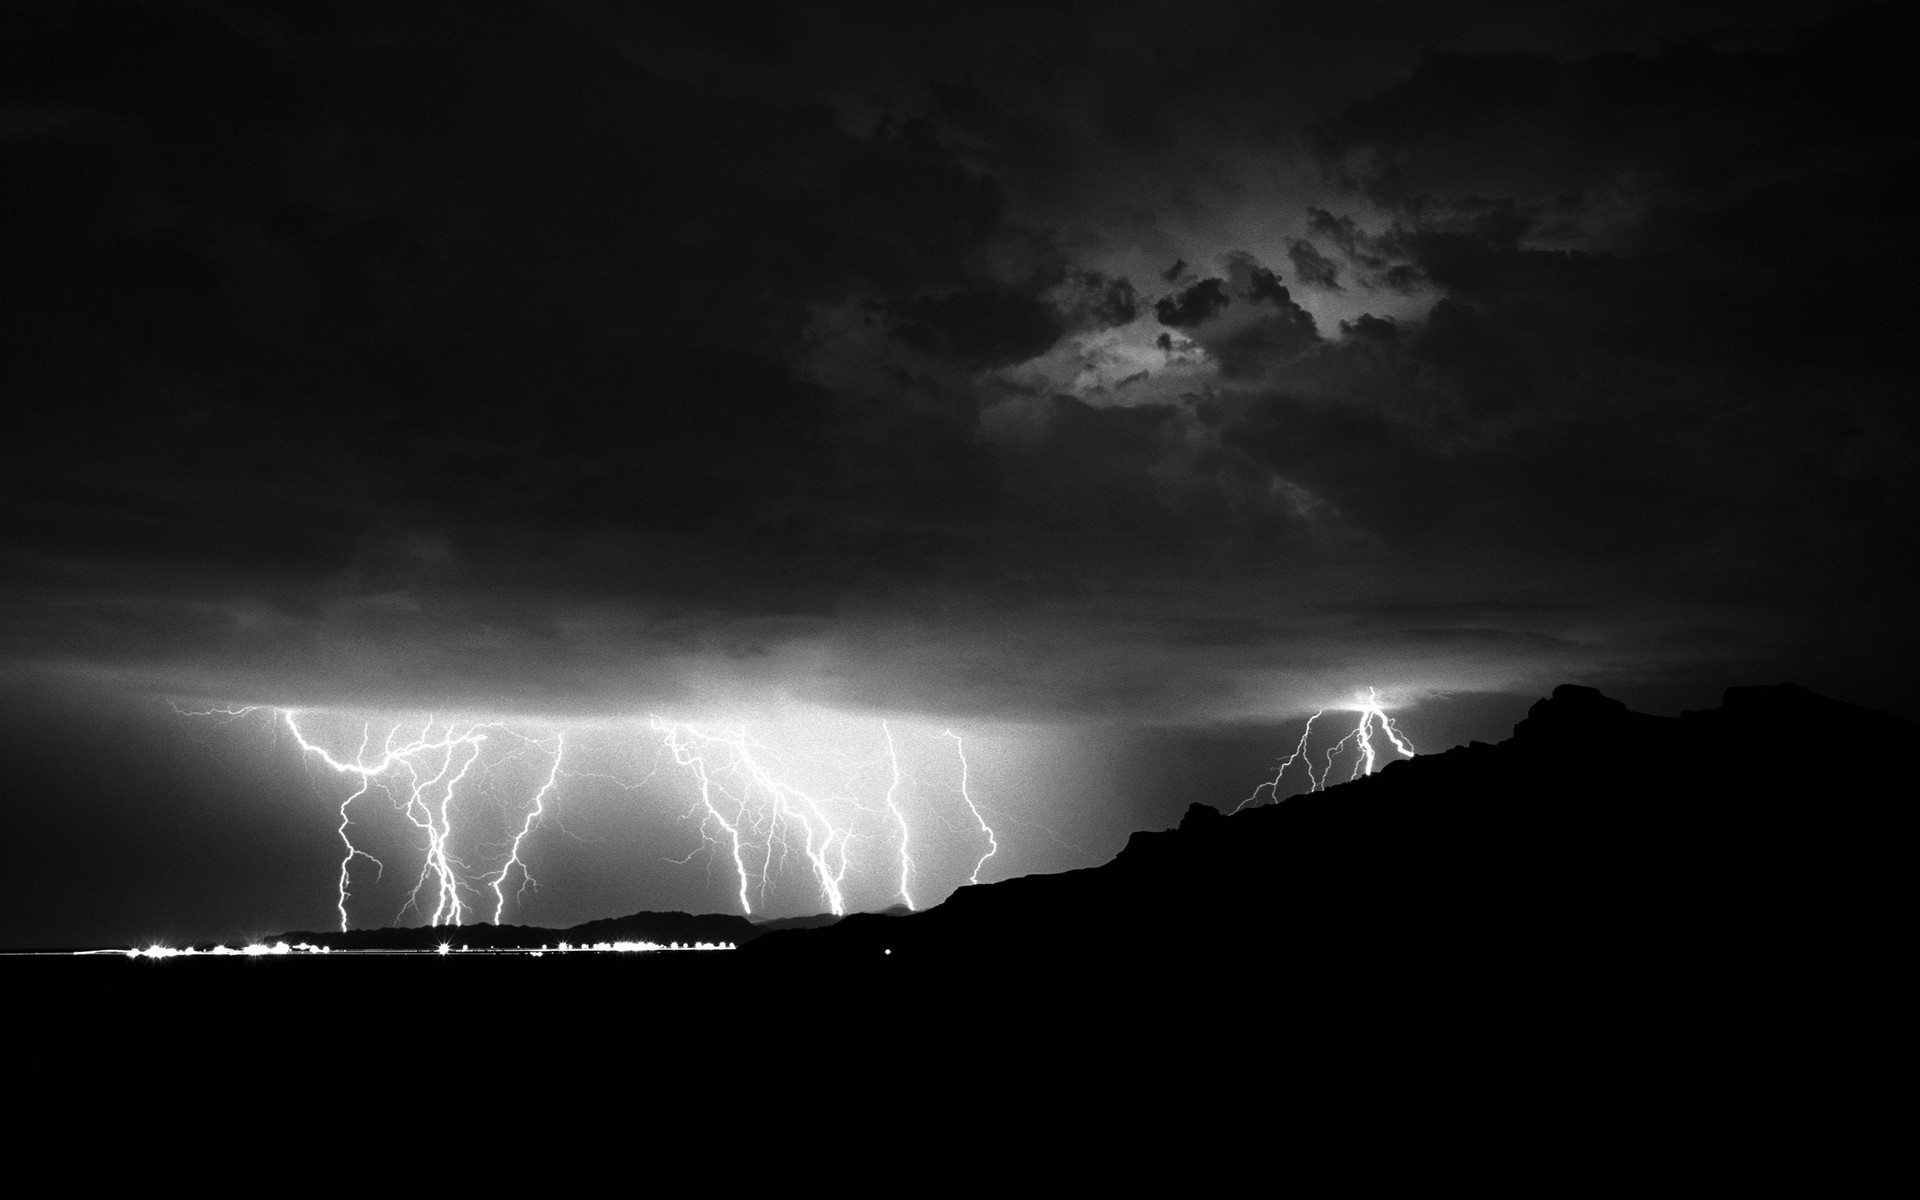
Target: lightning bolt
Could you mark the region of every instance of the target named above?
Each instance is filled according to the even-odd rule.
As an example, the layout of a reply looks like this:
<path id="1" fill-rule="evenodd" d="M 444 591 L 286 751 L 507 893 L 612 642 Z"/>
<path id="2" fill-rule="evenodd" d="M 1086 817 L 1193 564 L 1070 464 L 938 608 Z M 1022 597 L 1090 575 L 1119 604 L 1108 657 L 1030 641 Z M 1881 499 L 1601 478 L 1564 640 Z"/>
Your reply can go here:
<path id="1" fill-rule="evenodd" d="M 1411 741 L 1398 731 L 1385 711 L 1376 706 L 1374 712 L 1382 728 L 1398 753 L 1409 760 L 1417 753 Z M 1371 698 L 1374 689 L 1369 688 Z"/>
<path id="2" fill-rule="evenodd" d="M 707 727 L 653 717 L 649 720 L 677 764 L 693 773 L 698 795 L 689 815 L 699 815 L 701 832 L 713 849 L 732 861 L 741 911 L 752 916 L 756 900 L 763 902 L 775 876 L 790 855 L 802 856 L 828 910 L 838 916 L 847 912 L 846 883 L 860 843 L 883 838 L 893 844 L 898 896 L 911 911 L 919 909 L 911 888 L 919 868 L 906 798 L 919 795 L 919 784 L 903 769 L 898 736 L 888 721 L 879 722 L 886 783 L 877 803 L 857 799 L 852 787 L 832 796 L 802 788 L 781 756 L 751 736 L 743 726 Z M 999 848 L 994 832 L 971 795 L 968 764 L 961 739 L 949 730 L 961 769 L 960 797 L 990 845 L 976 862 L 968 882 L 977 883 L 982 866 Z M 883 819 L 887 833 L 873 824 Z"/>
<path id="3" fill-rule="evenodd" d="M 549 814 L 562 781 L 605 780 L 638 792 L 656 777 L 653 770 L 636 782 L 569 768 L 576 759 L 572 733 L 536 735 L 500 721 L 443 719 L 433 714 L 395 720 L 356 720 L 357 734 L 346 734 L 339 714 L 324 710 L 252 706 L 190 710 L 173 706 L 178 715 L 228 724 L 258 713 L 271 715 L 270 728 L 294 741 L 300 758 L 315 775 L 336 775 L 348 784 L 337 804 L 338 869 L 335 874 L 335 905 L 342 932 L 354 927 L 357 883 L 365 889 L 363 859 L 383 877 L 393 855 L 376 856 L 366 845 L 367 797 L 378 793 L 414 830 L 420 849 L 419 870 L 398 911 L 437 927 L 486 918 L 485 894 L 492 893 L 491 922 L 503 923 L 510 889 L 517 901 L 535 881 L 527 856 L 531 838 Z M 702 725 L 655 715 L 646 720 L 657 747 L 691 776 L 694 796 L 688 808 L 716 861 L 731 862 L 739 909 L 750 917 L 765 904 L 784 873 L 797 870 L 810 880 L 827 912 L 840 917 L 849 911 L 849 882 L 857 865 L 884 844 L 891 853 L 893 890 L 910 911 L 921 907 L 922 861 L 932 852 L 915 822 L 930 815 L 957 835 L 973 838 L 943 817 L 906 757 L 914 745 L 906 731 L 880 720 L 875 747 L 845 766 L 846 780 L 823 791 L 744 725 Z M 976 884 L 1001 845 L 977 798 L 962 736 L 948 729 L 958 770 L 958 795 L 985 844 L 965 882 Z M 472 830 L 474 801 L 490 797 L 502 804 L 503 830 L 497 843 L 479 841 Z M 516 761 L 529 766 L 513 768 L 511 793 L 502 793 L 502 773 Z"/>
<path id="4" fill-rule="evenodd" d="M 739 895 L 744 913 L 751 915 L 749 876 L 743 845 L 743 830 L 758 835 L 763 843 L 758 876 L 762 900 L 779 857 L 783 864 L 797 835 L 828 908 L 837 917 L 847 912 L 842 887 L 848 867 L 847 830 L 836 826 L 822 801 L 781 778 L 785 772 L 779 757 L 738 726 L 712 730 L 651 716 L 651 728 L 663 735 L 678 764 L 692 768 L 699 784 L 703 832 L 711 821 L 723 830 L 739 879 Z M 731 818 L 722 812 L 717 794 L 733 812 Z M 717 763 L 708 763 L 709 752 L 719 757 Z"/>
<path id="5" fill-rule="evenodd" d="M 943 730 L 943 736 L 953 739 L 961 770 L 960 795 L 981 830 L 988 838 L 988 849 L 977 862 L 969 878 L 969 884 L 978 884 L 980 871 L 988 860 L 997 854 L 999 848 L 994 831 L 987 823 L 971 796 L 969 788 L 969 765 L 965 755 L 963 738 L 949 730 Z"/>
<path id="6" fill-rule="evenodd" d="M 909 830 L 904 816 L 896 803 L 896 795 L 901 784 L 901 774 L 898 757 L 890 727 L 886 721 L 881 722 L 891 774 L 891 780 L 886 795 L 885 804 L 899 830 L 900 895 L 910 911 L 916 907 L 908 890 L 909 879 L 913 869 L 913 862 L 908 851 Z"/>
<path id="7" fill-rule="evenodd" d="M 547 779 L 533 797 L 532 806 L 512 840 L 508 859 L 489 882 L 496 897 L 493 924 L 500 924 L 505 901 L 502 885 L 514 866 L 519 866 L 522 873 L 521 895 L 526 886 L 535 882 L 525 863 L 520 858 L 522 844 L 544 813 L 544 800 L 556 785 L 564 751 L 563 737 L 557 734 L 554 738 L 551 765 Z"/>
<path id="8" fill-rule="evenodd" d="M 1320 782 L 1314 775 L 1311 759 L 1305 757 L 1308 740 L 1314 723 L 1325 712 L 1321 709 L 1308 718 L 1302 736 L 1293 753 L 1280 764 L 1273 779 L 1259 785 L 1234 809 L 1236 813 L 1255 801 L 1262 790 L 1266 790 L 1270 798 L 1276 802 L 1280 799 L 1278 790 L 1286 771 L 1297 760 L 1303 760 L 1308 775 L 1309 791 L 1319 790 Z"/>
<path id="9" fill-rule="evenodd" d="M 650 721 L 651 727 L 665 737 L 667 746 L 679 765 L 692 769 L 698 781 L 701 806 L 706 814 L 702 822 L 702 831 L 706 833 L 708 820 L 720 827 L 729 843 L 739 885 L 739 897 L 743 912 L 751 916 L 752 909 L 748 893 L 748 875 L 744 860 L 740 829 L 742 813 L 736 811 L 735 820 L 729 821 L 719 810 L 714 801 L 714 784 L 691 727 L 668 723 L 654 716 Z M 714 836 L 708 832 L 709 841 Z"/>
<path id="10" fill-rule="evenodd" d="M 461 893 L 462 873 L 470 866 L 452 850 L 455 800 L 481 756 L 491 731 L 535 747 L 545 747 L 497 723 L 447 724 L 436 736 L 434 716 L 429 715 L 417 736 L 403 737 L 401 724 L 387 728 L 378 755 L 372 754 L 372 723 L 363 723 L 360 744 L 352 759 L 341 759 L 304 733 L 297 711 L 283 708 L 278 714 L 305 756 L 334 772 L 358 781 L 356 788 L 341 802 L 338 832 L 344 849 L 338 878 L 337 905 L 343 932 L 350 927 L 348 908 L 353 860 L 366 857 L 384 872 L 382 861 L 353 843 L 351 806 L 378 784 L 394 798 L 395 805 L 426 838 L 422 868 L 402 914 L 409 908 L 424 912 L 420 896 L 429 890 L 434 902 L 428 921 L 433 926 L 464 923 L 469 908 Z M 498 923 L 504 912 L 504 881 L 515 866 L 521 868 L 524 885 L 532 880 L 520 855 L 523 842 L 545 811 L 545 801 L 557 782 L 564 743 L 555 736 L 547 780 L 533 796 L 505 864 L 486 881 L 496 895 L 494 922 Z"/>
<path id="11" fill-rule="evenodd" d="M 1323 790 L 1331 773 L 1334 756 L 1351 741 L 1359 752 L 1347 781 L 1374 773 L 1378 759 L 1372 736 L 1376 726 L 1385 734 L 1397 752 L 1409 759 L 1416 755 L 1412 743 L 1394 727 L 1391 719 L 1377 701 L 1377 689 L 1370 687 L 1366 698 L 1355 703 L 1360 715 L 1355 729 L 1328 750 L 1325 769 L 1321 773 L 1320 786 Z"/>
<path id="12" fill-rule="evenodd" d="M 1253 804 L 1264 790 L 1273 802 L 1280 801 L 1279 787 L 1287 770 L 1297 760 L 1302 762 L 1308 777 L 1308 792 L 1323 791 L 1331 778 L 1335 758 L 1350 745 L 1357 751 L 1348 782 L 1373 773 L 1378 765 L 1378 755 L 1373 740 L 1376 733 L 1383 734 L 1397 753 L 1410 760 L 1416 752 L 1412 742 L 1395 725 L 1378 700 L 1376 688 L 1370 687 L 1364 698 L 1356 697 L 1353 707 L 1360 714 L 1355 726 L 1326 750 L 1323 767 L 1317 775 L 1307 748 L 1314 722 L 1326 712 L 1324 708 L 1309 717 L 1296 748 L 1280 765 L 1273 778 L 1259 785 L 1235 808 L 1235 812 Z"/>

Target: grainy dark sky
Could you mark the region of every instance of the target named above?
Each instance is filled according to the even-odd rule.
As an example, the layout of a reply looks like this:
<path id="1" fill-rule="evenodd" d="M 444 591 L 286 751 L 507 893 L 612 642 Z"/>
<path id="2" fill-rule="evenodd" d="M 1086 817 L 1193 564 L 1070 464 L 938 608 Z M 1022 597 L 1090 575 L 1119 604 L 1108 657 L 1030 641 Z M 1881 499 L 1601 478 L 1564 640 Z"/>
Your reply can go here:
<path id="1" fill-rule="evenodd" d="M 10 450 L 0 542 L 0 663 L 21 706 L 48 684 L 226 701 L 579 714 L 715 710 L 778 696 L 842 711 L 1187 730 L 1288 721 L 1369 684 L 1429 718 L 1441 741 L 1501 736 L 1512 704 L 1579 680 L 1654 709 L 1713 704 L 1726 684 L 1787 680 L 1909 714 L 1916 496 L 1914 78 L 1889 5 L 1694 3 L 705 4 L 385 3 L 10 4 L 0 23 L 0 376 Z"/>

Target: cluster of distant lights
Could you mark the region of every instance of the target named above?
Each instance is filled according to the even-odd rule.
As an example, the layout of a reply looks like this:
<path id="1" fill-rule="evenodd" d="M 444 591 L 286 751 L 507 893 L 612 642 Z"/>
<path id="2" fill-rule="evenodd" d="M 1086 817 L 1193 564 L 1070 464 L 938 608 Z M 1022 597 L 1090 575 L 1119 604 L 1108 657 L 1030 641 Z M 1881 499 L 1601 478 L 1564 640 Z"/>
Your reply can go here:
<path id="1" fill-rule="evenodd" d="M 657 943 L 648 941 L 623 940 L 619 941 L 576 944 L 563 941 L 551 946 L 529 947 L 472 947 L 443 942 L 428 950 L 395 949 L 341 950 L 310 943 L 252 943 L 237 948 L 219 944 L 208 948 L 174 947 L 158 944 L 120 950 L 75 952 L 80 956 L 117 955 L 133 959 L 158 960 L 207 957 L 283 957 L 299 955 L 431 955 L 444 957 L 454 954 L 509 955 L 541 958 L 551 953 L 556 955 L 726 951 L 737 949 L 736 942 Z"/>

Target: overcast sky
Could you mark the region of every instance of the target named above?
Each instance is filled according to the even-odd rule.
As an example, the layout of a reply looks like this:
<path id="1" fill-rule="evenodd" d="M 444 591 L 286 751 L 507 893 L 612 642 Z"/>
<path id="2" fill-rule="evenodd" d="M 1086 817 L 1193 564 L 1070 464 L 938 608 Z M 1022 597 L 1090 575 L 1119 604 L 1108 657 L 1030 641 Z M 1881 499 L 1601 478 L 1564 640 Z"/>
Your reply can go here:
<path id="1" fill-rule="evenodd" d="M 1371 685 L 1444 743 L 1503 736 L 1515 709 L 1561 682 L 1588 682 L 1656 711 L 1714 704 L 1725 685 L 1786 680 L 1909 715 L 1916 480 L 1914 73 L 1891 6 L 1721 3 L 699 4 L 606 3 L 16 4 L 0 20 L 0 377 L 11 451 L 0 545 L 0 662 L 18 706 L 53 682 L 157 699 L 585 716 L 654 711 L 717 715 L 777 699 L 843 712 L 1082 729 L 1274 728 Z"/>

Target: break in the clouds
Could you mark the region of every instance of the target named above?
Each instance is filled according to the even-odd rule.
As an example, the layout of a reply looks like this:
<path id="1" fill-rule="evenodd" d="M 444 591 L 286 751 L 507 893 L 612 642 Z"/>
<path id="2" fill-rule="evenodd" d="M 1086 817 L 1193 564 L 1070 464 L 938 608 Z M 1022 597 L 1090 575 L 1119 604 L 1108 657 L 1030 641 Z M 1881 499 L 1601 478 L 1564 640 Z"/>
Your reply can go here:
<path id="1" fill-rule="evenodd" d="M 235 6 L 29 5 L 8 15 L 0 93 L 6 276 L 0 367 L 10 404 L 4 644 L 8 664 L 244 698 L 476 699 L 590 710 L 781 691 L 852 708 L 1206 720 L 1288 710 L 1367 681 L 1436 691 L 1525 689 L 1574 678 L 1671 685 L 1791 675 L 1858 698 L 1896 704 L 1915 516 L 1910 84 L 1885 7 L 1588 5 L 1524 16 L 1502 6 L 1387 5 L 1360 16 L 1230 4 L 1175 18 L 1149 6 L 781 7 L 661 15 L 601 4 Z"/>

